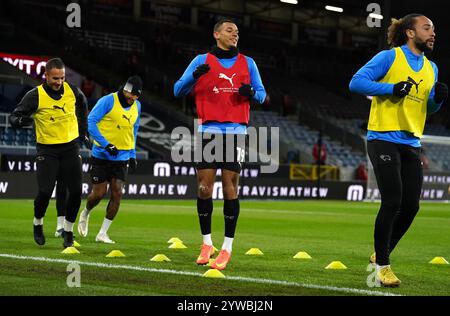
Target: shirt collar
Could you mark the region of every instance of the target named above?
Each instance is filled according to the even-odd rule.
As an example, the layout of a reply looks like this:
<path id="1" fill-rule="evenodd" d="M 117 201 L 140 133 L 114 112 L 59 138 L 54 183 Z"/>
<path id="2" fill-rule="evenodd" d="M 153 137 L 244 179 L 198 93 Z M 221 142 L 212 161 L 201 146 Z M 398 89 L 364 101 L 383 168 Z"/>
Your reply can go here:
<path id="1" fill-rule="evenodd" d="M 414 54 L 408 46 L 407 44 L 403 45 L 402 44 L 401 48 L 405 54 L 405 55 L 407 58 L 408 59 L 419 60 L 423 59 L 424 53 L 420 53 L 422 54 L 418 56 L 419 55 Z"/>

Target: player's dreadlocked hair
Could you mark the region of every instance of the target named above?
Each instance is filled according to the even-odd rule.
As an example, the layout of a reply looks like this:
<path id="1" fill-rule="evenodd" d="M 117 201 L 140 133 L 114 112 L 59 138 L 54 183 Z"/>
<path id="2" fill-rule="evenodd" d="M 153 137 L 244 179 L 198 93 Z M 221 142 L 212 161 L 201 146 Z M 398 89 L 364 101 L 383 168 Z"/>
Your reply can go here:
<path id="1" fill-rule="evenodd" d="M 387 40 L 388 45 L 392 48 L 401 46 L 407 43 L 408 37 L 407 39 L 406 30 L 409 29 L 413 29 L 414 31 L 414 26 L 416 22 L 415 19 L 418 17 L 423 16 L 423 14 L 409 14 L 399 19 L 391 18 L 391 24 L 388 29 Z"/>

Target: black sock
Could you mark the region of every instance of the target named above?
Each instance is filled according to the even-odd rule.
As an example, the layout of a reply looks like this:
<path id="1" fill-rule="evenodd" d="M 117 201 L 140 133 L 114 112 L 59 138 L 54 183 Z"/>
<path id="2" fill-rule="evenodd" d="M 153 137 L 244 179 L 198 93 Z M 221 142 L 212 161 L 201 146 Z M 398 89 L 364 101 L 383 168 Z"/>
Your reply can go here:
<path id="1" fill-rule="evenodd" d="M 211 234 L 211 218 L 213 210 L 213 205 L 212 198 L 206 199 L 202 199 L 198 198 L 197 201 L 197 210 L 199 218 L 200 226 L 202 235 L 206 235 Z"/>
<path id="2" fill-rule="evenodd" d="M 236 199 L 232 200 L 224 200 L 224 209 L 225 231 L 225 237 L 232 238 L 234 238 L 237 222 L 239 215 L 240 212 L 240 208 L 239 199 Z"/>
<path id="3" fill-rule="evenodd" d="M 66 206 L 67 208 L 68 197 L 67 190 L 65 186 L 58 183 L 56 189 L 56 203 L 57 215 L 58 217 L 67 215 L 66 214 Z"/>
<path id="4" fill-rule="evenodd" d="M 39 192 L 38 196 L 35 198 L 34 203 L 34 217 L 39 219 L 44 217 L 51 197 L 51 193 Z"/>
<path id="5" fill-rule="evenodd" d="M 81 203 L 81 189 L 78 193 L 78 191 L 74 193 L 71 192 L 67 200 L 66 215 L 65 213 L 66 219 L 66 220 L 72 223 L 74 223 L 76 220 Z"/>

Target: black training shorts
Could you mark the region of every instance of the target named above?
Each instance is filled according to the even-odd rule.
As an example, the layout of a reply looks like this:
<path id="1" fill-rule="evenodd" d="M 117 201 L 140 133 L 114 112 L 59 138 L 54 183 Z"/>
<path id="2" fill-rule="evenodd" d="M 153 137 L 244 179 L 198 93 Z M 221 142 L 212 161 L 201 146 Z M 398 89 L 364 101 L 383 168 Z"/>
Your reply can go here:
<path id="1" fill-rule="evenodd" d="M 202 133 L 202 141 L 201 146 L 198 144 L 202 151 L 202 159 L 200 162 L 196 162 L 196 169 L 224 169 L 240 173 L 242 168 L 242 164 L 245 160 L 245 149 L 246 135 L 220 134 L 216 134 Z M 216 152 L 216 148 L 222 148 L 221 152 Z"/>
<path id="2" fill-rule="evenodd" d="M 97 184 L 102 183 L 106 181 L 110 182 L 113 178 L 121 180 L 125 182 L 128 172 L 128 161 L 112 161 L 91 157 L 91 166 L 90 170 L 91 180 L 93 184 Z"/>

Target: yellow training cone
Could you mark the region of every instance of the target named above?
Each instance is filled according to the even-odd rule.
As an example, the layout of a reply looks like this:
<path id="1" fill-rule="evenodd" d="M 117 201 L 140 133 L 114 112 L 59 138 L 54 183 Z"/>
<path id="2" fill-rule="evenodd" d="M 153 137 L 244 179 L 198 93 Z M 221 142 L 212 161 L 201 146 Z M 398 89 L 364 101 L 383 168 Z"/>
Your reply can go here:
<path id="1" fill-rule="evenodd" d="M 151 257 L 150 261 L 157 262 L 162 262 L 167 261 L 167 262 L 171 261 L 168 257 L 163 254 L 159 254 L 155 255 L 152 259 Z"/>
<path id="2" fill-rule="evenodd" d="M 73 247 L 79 248 L 82 246 L 76 241 L 73 242 Z"/>
<path id="3" fill-rule="evenodd" d="M 181 242 L 175 242 L 172 244 L 167 248 L 174 249 L 186 249 L 187 247 Z"/>
<path id="4" fill-rule="evenodd" d="M 329 265 L 324 268 L 326 269 L 347 269 L 347 267 L 340 261 L 334 261 L 329 264 Z"/>
<path id="5" fill-rule="evenodd" d="M 432 259 L 429 263 L 434 264 L 449 264 L 449 262 L 443 257 L 436 257 Z"/>
<path id="6" fill-rule="evenodd" d="M 252 248 L 250 249 L 244 254 L 249 255 L 263 255 L 263 252 L 258 248 Z"/>
<path id="7" fill-rule="evenodd" d="M 108 254 L 105 256 L 110 258 L 114 257 L 125 257 L 125 255 L 119 250 L 113 250 Z"/>
<path id="8" fill-rule="evenodd" d="M 212 278 L 225 278 L 225 275 L 218 270 L 214 269 L 210 269 L 204 273 L 203 276 L 203 277 Z"/>
<path id="9" fill-rule="evenodd" d="M 171 243 L 171 244 L 176 242 L 181 243 L 182 243 L 184 242 L 180 239 L 176 237 L 174 237 L 170 238 L 167 242 L 167 243 Z"/>
<path id="10" fill-rule="evenodd" d="M 299 252 L 292 258 L 299 259 L 312 259 L 312 258 L 308 253 L 304 252 Z"/>
<path id="11" fill-rule="evenodd" d="M 64 249 L 61 253 L 66 254 L 80 254 L 80 252 L 74 247 L 68 247 Z"/>

